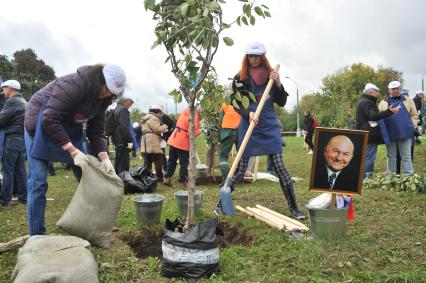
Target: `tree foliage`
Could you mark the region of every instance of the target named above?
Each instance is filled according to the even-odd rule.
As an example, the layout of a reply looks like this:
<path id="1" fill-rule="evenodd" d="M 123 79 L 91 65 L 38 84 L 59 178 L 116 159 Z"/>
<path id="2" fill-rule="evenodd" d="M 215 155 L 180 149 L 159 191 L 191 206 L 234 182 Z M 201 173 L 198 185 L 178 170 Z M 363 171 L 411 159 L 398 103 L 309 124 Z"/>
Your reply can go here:
<path id="1" fill-rule="evenodd" d="M 151 0 L 145 0 L 145 9 L 154 12 L 153 18 L 157 23 L 154 31 L 157 38 L 153 45 L 153 48 L 161 44 L 165 47 L 167 54 L 165 61 L 170 63 L 172 72 L 179 82 L 179 88 L 171 91 L 170 95 L 174 96 L 177 103 L 185 98 L 189 106 L 190 112 L 190 165 L 188 185 L 188 214 L 186 228 L 192 225 L 193 213 L 193 189 L 195 185 L 195 144 L 194 129 L 195 101 L 199 100 L 207 104 L 201 90 L 204 81 L 212 68 L 212 62 L 220 44 L 221 40 L 228 46 L 233 45 L 233 39 L 229 37 L 220 37 L 222 31 L 231 27 L 233 23 L 248 25 L 255 25 L 256 17 L 270 17 L 268 7 L 264 5 L 256 6 L 255 1 L 239 0 L 242 4 L 242 13 L 232 23 L 224 23 L 223 18 L 223 8 L 224 0 L 163 0 L 159 1 Z"/>
<path id="2" fill-rule="evenodd" d="M 41 58 L 40 60 L 34 50 L 30 49 L 23 49 L 14 53 L 11 61 L 4 55 L 0 55 L 0 76 L 2 76 L 3 80 L 14 79 L 19 81 L 21 85 L 21 91 L 27 100 L 37 91 L 48 83 L 56 78 L 53 68 L 45 63 Z"/>

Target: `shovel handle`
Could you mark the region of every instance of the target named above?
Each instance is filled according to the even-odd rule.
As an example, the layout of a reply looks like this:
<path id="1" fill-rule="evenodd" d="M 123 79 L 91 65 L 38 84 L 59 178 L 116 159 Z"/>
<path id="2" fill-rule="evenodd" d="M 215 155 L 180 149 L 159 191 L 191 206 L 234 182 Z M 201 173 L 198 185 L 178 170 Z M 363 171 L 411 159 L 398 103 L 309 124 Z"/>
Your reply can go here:
<path id="1" fill-rule="evenodd" d="M 199 156 L 197 152 L 195 152 L 197 161 L 197 164 L 201 164 L 201 161 Z"/>
<path id="2" fill-rule="evenodd" d="M 254 121 L 252 120 L 245 135 L 237 154 L 235 158 L 231 168 L 228 174 L 227 179 L 231 179 L 233 176 L 240 160 L 253 131 L 254 127 L 256 126 Z M 254 119 L 258 118 L 263 107 L 265 103 L 267 97 L 273 85 L 273 79 L 269 79 L 267 86 L 260 101 L 258 106 L 254 115 Z M 279 63 L 275 67 L 274 71 L 278 72 L 280 67 Z M 226 181 L 224 187 L 228 187 Z"/>

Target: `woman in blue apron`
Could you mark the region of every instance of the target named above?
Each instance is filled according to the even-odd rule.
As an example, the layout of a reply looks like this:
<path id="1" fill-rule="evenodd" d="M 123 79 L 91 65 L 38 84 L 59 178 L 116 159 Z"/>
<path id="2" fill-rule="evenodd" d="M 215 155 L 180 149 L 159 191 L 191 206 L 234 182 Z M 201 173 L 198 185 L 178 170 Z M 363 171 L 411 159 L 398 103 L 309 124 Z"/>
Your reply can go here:
<path id="1" fill-rule="evenodd" d="M 46 193 L 48 188 L 47 177 L 47 169 L 49 161 L 70 163 L 78 166 L 85 162 L 87 152 L 85 152 L 83 145 L 83 124 L 87 123 L 86 133 L 91 145 L 92 154 L 99 157 L 107 170 L 114 170 L 107 152 L 107 144 L 105 136 L 105 109 L 111 104 L 112 99 L 123 92 L 126 78 L 124 72 L 119 66 L 110 64 L 105 66 L 99 64 L 80 67 L 77 72 L 61 77 L 50 83 L 33 95 L 27 106 L 25 116 L 25 140 L 29 167 L 28 178 L 28 195 L 27 199 L 29 231 L 31 235 L 45 234 L 44 216 L 46 203 Z"/>
<path id="2" fill-rule="evenodd" d="M 249 98 L 249 93 L 253 93 L 257 101 L 251 101 L 247 110 L 238 100 L 239 108 L 235 110 L 242 116 L 238 131 L 239 136 L 238 138 L 240 146 L 251 122 L 253 119 L 256 125 L 230 184 L 231 188 L 236 181 L 242 179 L 247 168 L 250 156 L 257 156 L 268 155 L 272 162 L 273 166 L 279 177 L 281 188 L 289 205 L 290 211 L 294 218 L 301 219 L 305 218 L 298 208 L 291 178 L 284 164 L 282 157 L 282 150 L 281 131 L 274 109 L 274 103 L 277 103 L 281 108 L 285 105 L 288 95 L 280 81 L 279 74 L 272 69 L 265 55 L 266 49 L 262 43 L 255 42 L 248 45 L 246 49 L 246 54 L 243 59 L 241 70 L 234 78 L 233 83 L 233 92 Z M 267 84 L 269 78 L 274 80 L 273 86 L 261 112 L 258 119 L 254 120 L 254 115 Z M 219 201 L 215 214 L 221 213 L 221 205 Z"/>

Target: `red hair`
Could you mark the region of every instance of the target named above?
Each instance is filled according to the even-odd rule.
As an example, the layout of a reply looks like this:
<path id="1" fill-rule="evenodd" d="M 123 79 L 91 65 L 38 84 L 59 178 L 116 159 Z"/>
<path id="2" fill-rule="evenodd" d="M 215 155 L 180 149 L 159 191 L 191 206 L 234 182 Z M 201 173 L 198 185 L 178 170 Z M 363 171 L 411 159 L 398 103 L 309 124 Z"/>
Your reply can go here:
<path id="1" fill-rule="evenodd" d="M 240 75 L 240 80 L 246 80 L 248 77 L 248 68 L 249 66 L 248 55 L 245 55 L 243 58 L 241 68 L 239 73 Z M 269 73 L 270 72 L 273 70 L 268 60 L 265 55 L 264 53 L 262 56 L 261 54 L 261 62 L 260 66 L 265 67 Z"/>

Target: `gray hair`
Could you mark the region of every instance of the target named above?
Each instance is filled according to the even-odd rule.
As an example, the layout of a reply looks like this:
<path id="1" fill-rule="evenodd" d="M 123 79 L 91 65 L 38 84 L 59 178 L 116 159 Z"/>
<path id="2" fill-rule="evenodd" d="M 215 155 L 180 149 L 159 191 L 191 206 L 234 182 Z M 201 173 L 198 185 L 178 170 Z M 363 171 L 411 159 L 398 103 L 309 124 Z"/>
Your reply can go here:
<path id="1" fill-rule="evenodd" d="M 376 89 L 372 88 L 367 88 L 369 89 L 365 89 L 363 93 L 364 94 L 368 94 L 372 91 L 378 91 Z"/>

